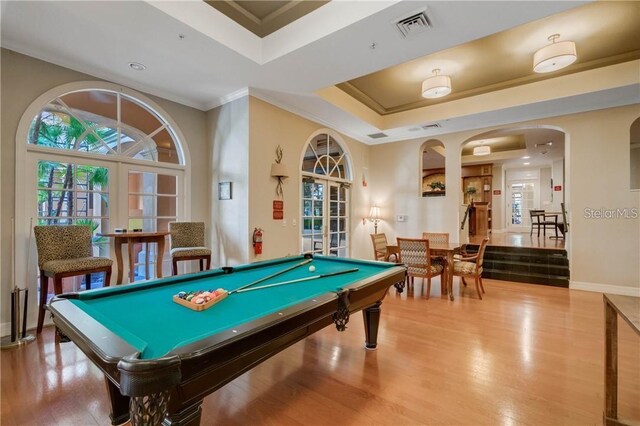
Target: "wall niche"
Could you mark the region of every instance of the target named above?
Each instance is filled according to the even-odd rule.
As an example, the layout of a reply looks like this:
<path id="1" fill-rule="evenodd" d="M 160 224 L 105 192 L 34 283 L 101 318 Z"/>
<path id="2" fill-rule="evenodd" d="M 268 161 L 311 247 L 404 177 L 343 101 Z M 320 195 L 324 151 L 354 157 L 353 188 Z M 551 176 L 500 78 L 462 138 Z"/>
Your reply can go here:
<path id="1" fill-rule="evenodd" d="M 446 194 L 445 163 L 445 148 L 443 143 L 437 140 L 429 140 L 424 143 L 421 150 L 421 197 L 432 197 L 443 196 Z"/>

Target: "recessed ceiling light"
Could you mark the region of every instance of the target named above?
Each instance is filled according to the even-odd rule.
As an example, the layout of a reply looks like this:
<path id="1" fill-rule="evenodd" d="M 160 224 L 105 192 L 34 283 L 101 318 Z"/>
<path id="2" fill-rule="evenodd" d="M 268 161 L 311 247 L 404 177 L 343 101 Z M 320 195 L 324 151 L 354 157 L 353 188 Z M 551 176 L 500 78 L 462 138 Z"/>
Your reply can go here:
<path id="1" fill-rule="evenodd" d="M 523 156 L 522 159 L 528 159 L 531 157 L 527 155 L 528 156 Z"/>
<path id="2" fill-rule="evenodd" d="M 146 69 L 146 66 L 140 63 L 135 62 L 131 62 L 128 64 L 131 69 L 138 71 L 142 71 Z"/>
<path id="3" fill-rule="evenodd" d="M 523 163 L 525 166 L 530 165 L 530 162 L 525 162 Z"/>

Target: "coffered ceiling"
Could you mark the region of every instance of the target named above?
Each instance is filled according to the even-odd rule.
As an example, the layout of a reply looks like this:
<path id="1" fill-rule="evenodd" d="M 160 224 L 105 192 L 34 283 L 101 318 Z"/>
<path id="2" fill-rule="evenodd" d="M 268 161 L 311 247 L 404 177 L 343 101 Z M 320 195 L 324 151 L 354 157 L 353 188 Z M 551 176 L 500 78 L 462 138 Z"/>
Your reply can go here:
<path id="1" fill-rule="evenodd" d="M 628 61 L 640 58 L 640 8 L 637 2 L 596 2 L 478 39 L 338 84 L 337 87 L 379 114 L 384 115 L 457 100 L 503 89 Z M 532 69 L 533 52 L 549 43 L 546 38 L 553 33 L 560 33 L 560 40 L 573 40 L 577 46 L 578 60 L 572 65 L 555 73 L 535 74 Z M 438 99 L 424 99 L 421 95 L 421 82 L 431 76 L 433 69 L 440 69 L 442 74 L 451 76 L 452 94 Z M 428 31 L 419 35 L 426 43 L 430 42 Z"/>
<path id="2" fill-rule="evenodd" d="M 308 14 L 327 3 L 330 0 L 311 0 L 293 1 L 257 0 L 253 1 L 239 0 L 232 1 L 212 0 L 205 1 L 205 2 L 259 37 L 264 37 L 284 27 L 303 16 Z"/>

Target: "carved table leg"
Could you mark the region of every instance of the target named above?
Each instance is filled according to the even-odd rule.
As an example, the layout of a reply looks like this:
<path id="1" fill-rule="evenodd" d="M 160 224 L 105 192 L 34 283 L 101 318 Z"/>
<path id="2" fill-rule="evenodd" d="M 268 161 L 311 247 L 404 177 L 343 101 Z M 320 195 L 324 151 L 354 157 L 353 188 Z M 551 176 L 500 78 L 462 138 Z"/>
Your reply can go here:
<path id="1" fill-rule="evenodd" d="M 376 349 L 377 345 L 377 339 L 378 331 L 381 309 L 380 307 L 382 302 L 378 301 L 373 305 L 363 310 L 363 315 L 365 331 L 366 343 L 365 345 L 366 349 L 372 350 Z"/>
<path id="2" fill-rule="evenodd" d="M 167 408 L 169 397 L 169 391 L 167 390 L 154 393 L 149 395 L 136 397 L 134 395 L 130 399 L 130 417 L 132 426 L 143 426 L 160 425 L 163 421 L 167 412 Z"/>

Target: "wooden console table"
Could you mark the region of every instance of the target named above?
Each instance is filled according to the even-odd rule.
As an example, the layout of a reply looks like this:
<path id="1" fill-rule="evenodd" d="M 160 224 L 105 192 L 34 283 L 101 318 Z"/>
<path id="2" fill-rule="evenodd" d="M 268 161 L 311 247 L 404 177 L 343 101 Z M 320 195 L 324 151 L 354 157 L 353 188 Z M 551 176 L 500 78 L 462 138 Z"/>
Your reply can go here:
<path id="1" fill-rule="evenodd" d="M 618 347 L 617 326 L 617 316 L 619 315 L 632 328 L 634 332 L 640 336 L 640 297 L 626 296 L 607 294 L 603 294 L 605 325 L 605 400 L 603 418 L 604 426 L 627 425 L 631 424 L 618 419 L 617 406 L 618 360 L 617 351 Z"/>
<path id="2" fill-rule="evenodd" d="M 162 278 L 162 261 L 164 252 L 165 240 L 165 236 L 169 234 L 168 230 L 158 232 L 134 232 L 110 233 L 100 234 L 101 236 L 114 238 L 114 246 L 117 264 L 117 284 L 122 284 L 123 280 L 123 271 L 122 244 L 128 244 L 129 270 L 129 282 L 134 283 L 135 262 L 133 248 L 134 243 L 157 243 L 158 247 L 156 263 L 156 278 Z M 145 263 L 145 276 L 148 280 L 148 261 L 149 257 L 147 248 Z"/>

